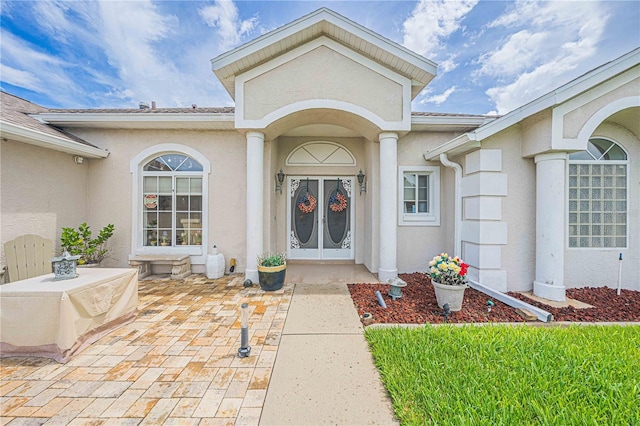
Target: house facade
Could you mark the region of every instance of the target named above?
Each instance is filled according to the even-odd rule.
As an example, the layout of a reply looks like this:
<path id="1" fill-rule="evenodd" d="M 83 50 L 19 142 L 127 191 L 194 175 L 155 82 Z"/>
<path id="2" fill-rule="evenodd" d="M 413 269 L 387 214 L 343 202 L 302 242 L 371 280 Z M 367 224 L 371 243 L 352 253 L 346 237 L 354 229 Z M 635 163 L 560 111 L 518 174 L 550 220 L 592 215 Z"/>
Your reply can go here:
<path id="1" fill-rule="evenodd" d="M 235 102 L 235 108 L 201 108 L 177 109 L 148 107 L 120 110 L 46 109 L 3 92 L 1 166 L 2 243 L 23 234 L 36 233 L 58 242 L 62 227 L 88 222 L 95 231 L 112 222 L 116 229 L 106 266 L 126 266 L 132 256 L 143 254 L 189 254 L 194 272 L 203 272 L 212 246 L 237 263 L 236 270 L 257 281 L 257 255 L 265 251 L 286 252 L 289 259 L 306 262 L 362 264 L 384 281 L 404 272 L 425 271 L 432 256 L 443 251 L 459 255 L 470 264 L 469 279 L 499 291 L 531 290 L 543 297 L 563 301 L 565 288 L 588 286 L 617 286 L 622 254 L 621 287 L 640 290 L 640 49 L 602 66 L 503 117 L 411 112 L 411 101 L 436 75 L 436 64 L 327 9 L 321 9 L 211 60 L 212 70 Z"/>

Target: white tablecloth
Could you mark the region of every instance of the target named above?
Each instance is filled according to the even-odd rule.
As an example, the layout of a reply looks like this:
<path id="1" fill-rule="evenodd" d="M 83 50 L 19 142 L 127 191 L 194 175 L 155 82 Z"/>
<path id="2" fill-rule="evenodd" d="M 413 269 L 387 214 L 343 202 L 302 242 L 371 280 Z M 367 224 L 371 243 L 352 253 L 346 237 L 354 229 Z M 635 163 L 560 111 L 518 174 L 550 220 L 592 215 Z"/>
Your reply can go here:
<path id="1" fill-rule="evenodd" d="M 72 356 L 114 329 L 131 321 L 135 318 L 138 300 L 138 288 L 137 269 L 78 268 L 79 277 L 74 279 L 55 281 L 53 273 L 0 286 L 0 356 L 36 356 L 53 358 L 60 362 L 67 362 Z"/>

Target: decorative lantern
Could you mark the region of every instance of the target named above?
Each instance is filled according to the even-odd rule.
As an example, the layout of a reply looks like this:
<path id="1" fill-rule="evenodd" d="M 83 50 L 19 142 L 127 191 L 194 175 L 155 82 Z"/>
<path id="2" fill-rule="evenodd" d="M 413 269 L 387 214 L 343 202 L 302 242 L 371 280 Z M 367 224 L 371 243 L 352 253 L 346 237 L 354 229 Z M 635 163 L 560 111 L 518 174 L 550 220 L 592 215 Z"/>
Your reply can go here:
<path id="1" fill-rule="evenodd" d="M 76 271 L 77 260 L 82 256 L 80 255 L 72 256 L 65 250 L 60 257 L 54 257 L 50 259 L 53 265 L 54 273 L 55 277 L 55 281 L 76 278 L 78 277 L 78 273 Z"/>
<path id="2" fill-rule="evenodd" d="M 402 291 L 401 291 L 403 287 L 406 287 L 407 283 L 401 279 L 396 277 L 392 278 L 387 281 L 390 285 L 389 296 L 391 296 L 394 301 L 402 297 Z"/>

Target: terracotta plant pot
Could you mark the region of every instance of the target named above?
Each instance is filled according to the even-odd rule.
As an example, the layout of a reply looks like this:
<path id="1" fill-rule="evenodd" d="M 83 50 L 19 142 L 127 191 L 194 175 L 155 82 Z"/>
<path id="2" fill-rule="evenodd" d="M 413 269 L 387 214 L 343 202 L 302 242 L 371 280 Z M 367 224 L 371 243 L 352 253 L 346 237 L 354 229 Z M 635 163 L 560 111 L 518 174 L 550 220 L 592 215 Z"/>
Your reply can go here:
<path id="1" fill-rule="evenodd" d="M 444 304 L 449 304 L 450 311 L 461 311 L 464 295 L 464 291 L 467 287 L 467 285 L 446 285 L 433 281 L 432 282 L 436 297 L 437 303 L 440 308 L 443 308 Z"/>
<path id="2" fill-rule="evenodd" d="M 258 269 L 259 283 L 262 290 L 267 291 L 273 291 L 278 290 L 282 288 L 284 283 L 286 271 L 286 264 L 278 266 L 272 267 L 267 267 L 258 265 Z"/>

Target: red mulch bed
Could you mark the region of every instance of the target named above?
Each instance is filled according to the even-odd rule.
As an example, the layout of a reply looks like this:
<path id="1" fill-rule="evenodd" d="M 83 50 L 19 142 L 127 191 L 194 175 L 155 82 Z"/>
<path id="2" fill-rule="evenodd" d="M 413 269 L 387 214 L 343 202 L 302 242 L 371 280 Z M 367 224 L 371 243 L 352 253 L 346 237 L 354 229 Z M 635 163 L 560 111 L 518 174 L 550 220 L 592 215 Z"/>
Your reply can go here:
<path id="1" fill-rule="evenodd" d="M 348 288 L 359 315 L 364 324 L 379 323 L 413 324 L 436 323 L 445 323 L 445 318 L 442 309 L 437 306 L 435 295 L 429 277 L 421 273 L 401 274 L 400 278 L 407 282 L 407 286 L 402 289 L 402 297 L 394 301 L 388 294 L 389 284 L 349 284 Z M 615 289 L 601 288 L 567 289 L 567 297 L 587 303 L 595 307 L 586 309 L 564 308 L 556 308 L 533 301 L 518 293 L 508 293 L 512 296 L 552 313 L 555 321 L 591 322 L 628 321 L 640 322 L 640 291 L 623 290 L 618 297 Z M 466 288 L 462 311 L 451 313 L 448 318 L 449 323 L 519 322 L 525 321 L 513 308 L 471 288 Z M 388 309 L 383 308 L 378 304 L 375 294 L 376 290 L 381 291 Z M 363 320 L 365 312 L 374 315 L 372 320 Z M 495 305 L 488 313 L 487 303 L 491 299 Z"/>

